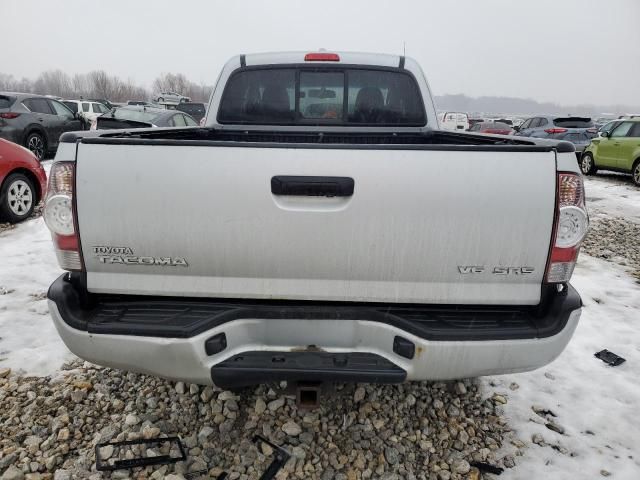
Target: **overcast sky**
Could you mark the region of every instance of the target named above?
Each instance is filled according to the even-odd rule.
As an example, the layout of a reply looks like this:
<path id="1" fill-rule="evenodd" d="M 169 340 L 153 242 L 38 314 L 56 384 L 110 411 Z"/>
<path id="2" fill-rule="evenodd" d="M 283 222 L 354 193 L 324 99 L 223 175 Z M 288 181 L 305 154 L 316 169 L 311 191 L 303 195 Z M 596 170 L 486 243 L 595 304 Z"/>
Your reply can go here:
<path id="1" fill-rule="evenodd" d="M 148 86 L 160 72 L 182 72 L 194 81 L 213 84 L 223 63 L 233 54 L 268 51 L 321 49 L 401 53 L 405 41 L 407 54 L 419 60 L 436 94 L 463 93 L 472 96 L 492 95 L 522 97 L 565 104 L 615 104 L 640 105 L 640 0 L 445 0 L 386 1 L 322 0 L 225 1 L 157 0 L 0 0 L 1 35 L 0 40 L 0 72 L 34 78 L 43 70 L 59 68 L 71 74 L 101 69 Z"/>

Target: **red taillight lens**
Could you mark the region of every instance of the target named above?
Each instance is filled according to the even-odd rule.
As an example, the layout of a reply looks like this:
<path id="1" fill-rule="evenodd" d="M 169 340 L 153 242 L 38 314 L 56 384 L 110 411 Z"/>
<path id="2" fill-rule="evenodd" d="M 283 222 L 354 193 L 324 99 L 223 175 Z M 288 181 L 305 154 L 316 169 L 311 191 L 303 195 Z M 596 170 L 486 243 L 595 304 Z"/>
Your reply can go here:
<path id="1" fill-rule="evenodd" d="M 2 112 L 4 113 L 0 113 L 0 118 L 5 119 L 14 119 L 20 116 L 20 113 L 12 112 Z"/>
<path id="2" fill-rule="evenodd" d="M 51 232 L 58 261 L 61 267 L 66 270 L 83 271 L 83 263 L 81 255 L 74 200 L 75 178 L 75 162 L 65 162 L 55 162 L 51 168 L 44 210 L 45 223 Z"/>
<path id="3" fill-rule="evenodd" d="M 559 172 L 557 179 L 557 211 L 553 229 L 553 242 L 545 276 L 547 283 L 564 283 L 569 281 L 576 263 L 581 245 L 587 232 L 589 222 L 585 204 L 585 195 L 582 177 L 575 173 Z"/>
<path id="4" fill-rule="evenodd" d="M 567 129 L 563 128 L 548 128 L 550 129 L 545 129 L 545 132 L 549 134 L 555 134 L 564 133 L 568 131 Z"/>
<path id="5" fill-rule="evenodd" d="M 340 61 L 339 55 L 334 53 L 307 53 L 304 58 L 305 61 Z"/>

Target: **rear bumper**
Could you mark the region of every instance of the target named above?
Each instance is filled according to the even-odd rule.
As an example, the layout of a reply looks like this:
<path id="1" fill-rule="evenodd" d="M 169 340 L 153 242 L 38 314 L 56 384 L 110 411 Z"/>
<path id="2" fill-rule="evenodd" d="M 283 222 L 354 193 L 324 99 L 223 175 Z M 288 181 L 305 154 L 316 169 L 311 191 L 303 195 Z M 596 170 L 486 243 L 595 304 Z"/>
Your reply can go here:
<path id="1" fill-rule="evenodd" d="M 573 334 L 580 316 L 581 304 L 578 294 L 570 286 L 565 295 L 556 295 L 541 311 L 515 314 L 513 307 L 478 308 L 473 315 L 468 307 L 417 306 L 407 307 L 370 305 L 320 304 L 313 302 L 250 302 L 109 296 L 94 297 L 87 308 L 80 307 L 87 293 L 61 277 L 51 287 L 49 293 L 50 311 L 59 334 L 69 349 L 81 358 L 102 365 L 196 383 L 230 387 L 275 380 L 332 380 L 394 383 L 410 380 L 452 379 L 532 370 L 551 362 L 562 352 Z"/>

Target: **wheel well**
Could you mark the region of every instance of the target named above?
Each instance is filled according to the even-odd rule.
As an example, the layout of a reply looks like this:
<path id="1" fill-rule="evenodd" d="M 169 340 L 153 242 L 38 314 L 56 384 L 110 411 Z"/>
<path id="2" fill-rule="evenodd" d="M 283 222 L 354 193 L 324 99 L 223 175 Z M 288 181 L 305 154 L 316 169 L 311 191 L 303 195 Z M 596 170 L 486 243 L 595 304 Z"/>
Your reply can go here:
<path id="1" fill-rule="evenodd" d="M 18 168 L 9 172 L 6 176 L 4 181 L 12 174 L 19 173 L 25 175 L 33 183 L 36 195 L 36 201 L 33 203 L 36 205 L 42 200 L 43 192 L 41 191 L 41 187 L 40 183 L 38 179 L 30 170 L 22 168 Z M 0 190 L 4 184 L 4 182 L 0 186 Z"/>
<path id="2" fill-rule="evenodd" d="M 45 141 L 45 147 L 48 148 L 49 140 L 46 131 L 41 126 L 37 125 L 30 125 L 25 131 L 25 133 L 22 142 L 23 146 L 27 139 L 30 134 L 35 132 L 40 133 L 43 137 Z"/>
<path id="3" fill-rule="evenodd" d="M 633 171 L 638 164 L 639 162 L 640 164 L 640 157 L 636 159 L 632 165 L 631 171 L 633 172 Z"/>

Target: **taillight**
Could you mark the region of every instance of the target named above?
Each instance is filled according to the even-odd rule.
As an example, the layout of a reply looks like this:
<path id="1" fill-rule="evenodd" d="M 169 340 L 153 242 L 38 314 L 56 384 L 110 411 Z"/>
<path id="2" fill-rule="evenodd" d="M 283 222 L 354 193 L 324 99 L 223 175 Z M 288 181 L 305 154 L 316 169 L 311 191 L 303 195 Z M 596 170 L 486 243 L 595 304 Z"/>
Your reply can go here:
<path id="1" fill-rule="evenodd" d="M 307 53 L 304 58 L 305 61 L 340 61 L 339 55 L 335 53 Z"/>
<path id="2" fill-rule="evenodd" d="M 78 271 L 84 270 L 80 249 L 80 245 L 76 222 L 76 215 L 74 199 L 75 177 L 75 162 L 66 162 L 57 162 L 52 165 L 49 177 L 48 188 L 44 208 L 44 220 L 51 233 L 59 265 L 65 270 Z"/>
<path id="3" fill-rule="evenodd" d="M 545 277 L 548 283 L 564 283 L 569 281 L 573 272 L 578 256 L 581 245 L 586 235 L 589 222 L 585 204 L 585 195 L 582 177 L 577 174 L 560 172 L 557 178 L 557 211 L 553 229 L 553 243 Z"/>
<path id="4" fill-rule="evenodd" d="M 4 113 L 0 113 L 0 118 L 5 119 L 14 119 L 20 116 L 20 113 L 14 112 L 2 112 Z"/>
<path id="5" fill-rule="evenodd" d="M 564 133 L 568 131 L 567 129 L 563 128 L 548 128 L 550 129 L 545 129 L 544 131 L 549 134 L 555 134 Z"/>

